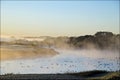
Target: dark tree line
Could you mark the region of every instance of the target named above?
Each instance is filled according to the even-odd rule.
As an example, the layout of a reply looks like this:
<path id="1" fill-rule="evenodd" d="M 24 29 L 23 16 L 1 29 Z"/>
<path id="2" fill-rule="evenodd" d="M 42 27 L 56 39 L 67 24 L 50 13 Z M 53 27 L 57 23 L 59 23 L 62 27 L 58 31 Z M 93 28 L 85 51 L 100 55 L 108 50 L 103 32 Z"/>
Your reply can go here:
<path id="1" fill-rule="evenodd" d="M 94 35 L 88 35 L 76 37 L 70 37 L 69 41 L 67 42 L 72 46 L 73 46 L 77 48 L 91 48 L 106 49 L 112 49 L 119 50 L 120 48 L 120 34 L 118 34 L 116 35 L 111 32 L 98 32 Z"/>

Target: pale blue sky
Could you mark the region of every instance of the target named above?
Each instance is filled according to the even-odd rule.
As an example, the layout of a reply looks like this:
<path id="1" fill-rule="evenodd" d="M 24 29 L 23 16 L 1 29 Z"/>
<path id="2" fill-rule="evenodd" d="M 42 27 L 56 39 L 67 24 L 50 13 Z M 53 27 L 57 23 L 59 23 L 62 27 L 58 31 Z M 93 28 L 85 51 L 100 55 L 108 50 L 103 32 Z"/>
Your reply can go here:
<path id="1" fill-rule="evenodd" d="M 94 1 L 90 0 L 92 1 L 1 1 L 1 29 L 2 35 L 10 35 L 15 36 L 13 35 L 26 36 L 46 36 L 44 35 L 53 36 L 77 36 L 89 34 L 93 34 L 98 31 L 110 31 L 114 33 L 119 33 L 119 1 L 107 1 L 109 0 L 103 1 Z"/>

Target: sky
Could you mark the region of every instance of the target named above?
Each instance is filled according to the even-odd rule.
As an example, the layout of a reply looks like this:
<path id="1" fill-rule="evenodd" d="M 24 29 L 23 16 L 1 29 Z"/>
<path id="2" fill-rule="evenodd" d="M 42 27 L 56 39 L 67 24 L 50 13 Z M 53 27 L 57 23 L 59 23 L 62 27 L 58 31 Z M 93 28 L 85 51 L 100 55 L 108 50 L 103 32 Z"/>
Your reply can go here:
<path id="1" fill-rule="evenodd" d="M 14 1 L 1 1 L 1 35 L 20 36 L 78 36 L 90 34 L 92 35 L 96 33 L 98 31 L 109 31 L 114 33 L 117 34 L 119 33 L 119 0 L 114 0 L 108 1 L 110 0 L 102 1 L 103 0 L 97 1 L 73 1 L 29 1 L 18 1 L 12 0 Z"/>

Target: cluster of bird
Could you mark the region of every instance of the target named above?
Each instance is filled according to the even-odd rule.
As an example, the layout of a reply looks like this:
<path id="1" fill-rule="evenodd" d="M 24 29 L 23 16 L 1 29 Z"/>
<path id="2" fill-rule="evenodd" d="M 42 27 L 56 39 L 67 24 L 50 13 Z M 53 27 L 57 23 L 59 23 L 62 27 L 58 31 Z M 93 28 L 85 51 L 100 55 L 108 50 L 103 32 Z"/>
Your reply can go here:
<path id="1" fill-rule="evenodd" d="M 50 62 L 49 65 L 48 65 L 44 63 L 44 66 L 43 64 L 38 66 L 39 69 L 37 70 L 42 70 L 47 69 L 49 71 L 50 70 L 54 70 L 56 68 L 57 69 L 59 73 L 66 73 L 64 72 L 68 73 L 73 72 L 71 73 L 75 72 L 79 72 L 79 71 L 81 67 L 81 66 L 86 68 L 86 70 L 89 66 L 93 66 L 97 69 L 105 69 L 106 71 L 106 69 L 110 71 L 112 71 L 114 68 L 114 66 L 118 66 L 119 67 L 120 66 L 120 62 L 118 61 L 116 61 L 112 60 L 108 62 L 103 59 L 99 59 L 99 60 L 86 61 L 82 60 L 81 62 L 81 60 L 69 61 L 65 61 L 61 63 L 57 62 L 56 63 L 54 62 Z M 19 64 L 21 68 L 25 69 L 28 68 L 29 69 L 30 68 L 34 68 L 35 65 L 31 64 L 33 65 L 29 64 L 31 65 L 27 64 L 26 66 L 24 62 L 20 62 Z M 0 67 L 2 69 L 5 67 L 1 66 Z"/>

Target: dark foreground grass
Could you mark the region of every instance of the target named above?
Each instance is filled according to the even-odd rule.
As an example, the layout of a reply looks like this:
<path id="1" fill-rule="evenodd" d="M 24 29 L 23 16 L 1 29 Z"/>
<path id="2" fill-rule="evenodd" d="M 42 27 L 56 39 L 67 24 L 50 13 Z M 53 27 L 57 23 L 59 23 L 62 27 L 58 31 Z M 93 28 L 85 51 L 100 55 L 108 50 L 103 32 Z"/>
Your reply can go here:
<path id="1" fill-rule="evenodd" d="M 98 77 L 88 78 L 91 80 L 97 79 L 102 80 L 120 80 L 120 72 L 111 72 L 107 74 L 100 77 Z"/>
<path id="2" fill-rule="evenodd" d="M 93 70 L 95 71 L 90 71 L 75 73 L 71 73 L 57 74 L 10 74 L 0 75 L 0 80 L 120 80 L 120 72 L 111 72 L 103 71 Z"/>

